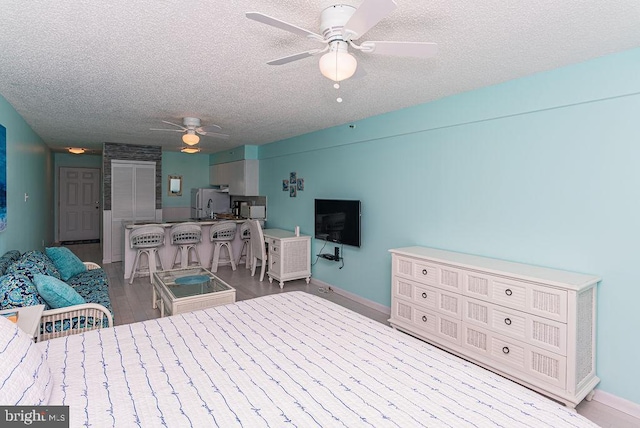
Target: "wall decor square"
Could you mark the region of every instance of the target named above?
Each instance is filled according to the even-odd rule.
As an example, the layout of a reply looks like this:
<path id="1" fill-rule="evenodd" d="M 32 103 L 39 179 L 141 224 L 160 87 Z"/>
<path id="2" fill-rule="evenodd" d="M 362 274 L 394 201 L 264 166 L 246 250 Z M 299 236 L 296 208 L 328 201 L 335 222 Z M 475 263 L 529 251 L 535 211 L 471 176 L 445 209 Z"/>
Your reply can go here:
<path id="1" fill-rule="evenodd" d="M 285 179 L 283 180 L 282 181 L 282 190 L 285 191 L 289 191 L 289 180 Z"/>
<path id="2" fill-rule="evenodd" d="M 297 174 L 296 172 L 292 172 L 290 173 L 289 184 L 291 185 L 295 185 L 296 183 L 297 178 Z"/>
<path id="3" fill-rule="evenodd" d="M 297 190 L 299 191 L 303 191 L 304 189 L 304 178 L 297 178 Z"/>
<path id="4" fill-rule="evenodd" d="M 295 185 L 294 183 L 294 185 L 290 185 L 289 190 L 290 197 L 296 197 L 297 193 L 297 189 Z"/>

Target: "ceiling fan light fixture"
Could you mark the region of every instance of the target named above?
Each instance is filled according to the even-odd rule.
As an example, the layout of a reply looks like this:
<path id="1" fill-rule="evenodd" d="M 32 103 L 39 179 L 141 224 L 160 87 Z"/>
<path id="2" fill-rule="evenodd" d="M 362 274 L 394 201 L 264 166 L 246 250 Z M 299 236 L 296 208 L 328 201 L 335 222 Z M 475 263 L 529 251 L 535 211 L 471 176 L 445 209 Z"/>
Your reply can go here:
<path id="1" fill-rule="evenodd" d="M 190 145 L 195 145 L 199 143 L 200 138 L 195 133 L 195 131 L 190 130 L 182 136 L 182 141 L 186 144 L 192 146 Z"/>
<path id="2" fill-rule="evenodd" d="M 181 152 L 185 153 L 192 154 L 200 152 L 200 148 L 196 147 L 188 146 L 181 148 Z"/>
<path id="3" fill-rule="evenodd" d="M 69 148 L 68 149 L 69 153 L 76 154 L 82 154 L 86 151 L 85 150 L 84 148 L 75 148 L 71 147 Z"/>
<path id="4" fill-rule="evenodd" d="M 347 51 L 347 43 L 342 41 L 333 41 L 330 46 L 329 52 L 325 53 L 320 59 L 319 66 L 322 75 L 333 81 L 339 82 L 352 77 L 356 70 L 357 66 L 357 59 Z"/>

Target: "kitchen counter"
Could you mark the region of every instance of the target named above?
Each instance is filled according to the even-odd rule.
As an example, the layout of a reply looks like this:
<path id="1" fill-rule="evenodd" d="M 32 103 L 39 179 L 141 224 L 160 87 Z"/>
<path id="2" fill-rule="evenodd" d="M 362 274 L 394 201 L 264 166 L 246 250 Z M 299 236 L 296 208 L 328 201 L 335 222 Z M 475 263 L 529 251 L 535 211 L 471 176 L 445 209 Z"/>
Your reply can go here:
<path id="1" fill-rule="evenodd" d="M 158 225 L 162 227 L 170 227 L 176 224 L 190 222 L 199 224 L 202 226 L 209 226 L 213 224 L 216 224 L 222 221 L 234 221 L 241 223 L 248 219 L 230 215 L 223 217 L 219 217 L 215 219 L 201 219 L 197 220 L 193 219 L 186 219 L 166 220 L 159 222 L 151 220 L 130 221 L 123 221 L 123 226 L 128 229 L 136 228 L 141 226 L 154 225 Z"/>

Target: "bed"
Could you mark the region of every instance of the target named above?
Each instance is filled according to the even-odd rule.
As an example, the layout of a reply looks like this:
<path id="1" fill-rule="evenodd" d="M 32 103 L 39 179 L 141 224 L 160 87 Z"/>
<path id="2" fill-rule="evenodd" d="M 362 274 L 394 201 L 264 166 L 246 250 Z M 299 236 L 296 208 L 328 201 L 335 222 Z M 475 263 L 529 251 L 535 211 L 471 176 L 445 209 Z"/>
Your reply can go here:
<path id="1" fill-rule="evenodd" d="M 224 306 L 36 343 L 52 373 L 49 404 L 70 405 L 70 426 L 167 427 L 280 427 L 284 426 L 403 427 L 592 427 L 596 425 L 569 409 L 515 383 L 449 354 L 428 344 L 319 297 L 303 292 L 289 292 L 239 302 Z"/>

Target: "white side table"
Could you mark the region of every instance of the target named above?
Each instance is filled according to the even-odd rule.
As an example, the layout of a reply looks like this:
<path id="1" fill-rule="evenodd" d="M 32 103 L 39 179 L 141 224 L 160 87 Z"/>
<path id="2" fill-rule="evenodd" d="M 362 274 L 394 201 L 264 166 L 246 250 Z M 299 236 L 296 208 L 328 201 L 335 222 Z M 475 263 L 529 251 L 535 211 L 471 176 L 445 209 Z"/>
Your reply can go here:
<path id="1" fill-rule="evenodd" d="M 32 337 L 34 341 L 38 339 L 41 318 L 46 305 L 33 305 L 35 306 L 30 306 L 4 310 L 0 311 L 0 314 L 18 311 L 18 319 L 17 324 L 19 328 Z"/>
<path id="2" fill-rule="evenodd" d="M 265 241 L 268 245 L 268 269 L 267 273 L 270 283 L 275 279 L 279 282 L 280 288 L 282 289 L 285 281 L 287 281 L 304 278 L 309 285 L 311 275 L 310 254 L 310 248 L 311 236 L 305 235 L 296 236 L 294 232 L 280 229 L 264 229 L 263 233 Z"/>

